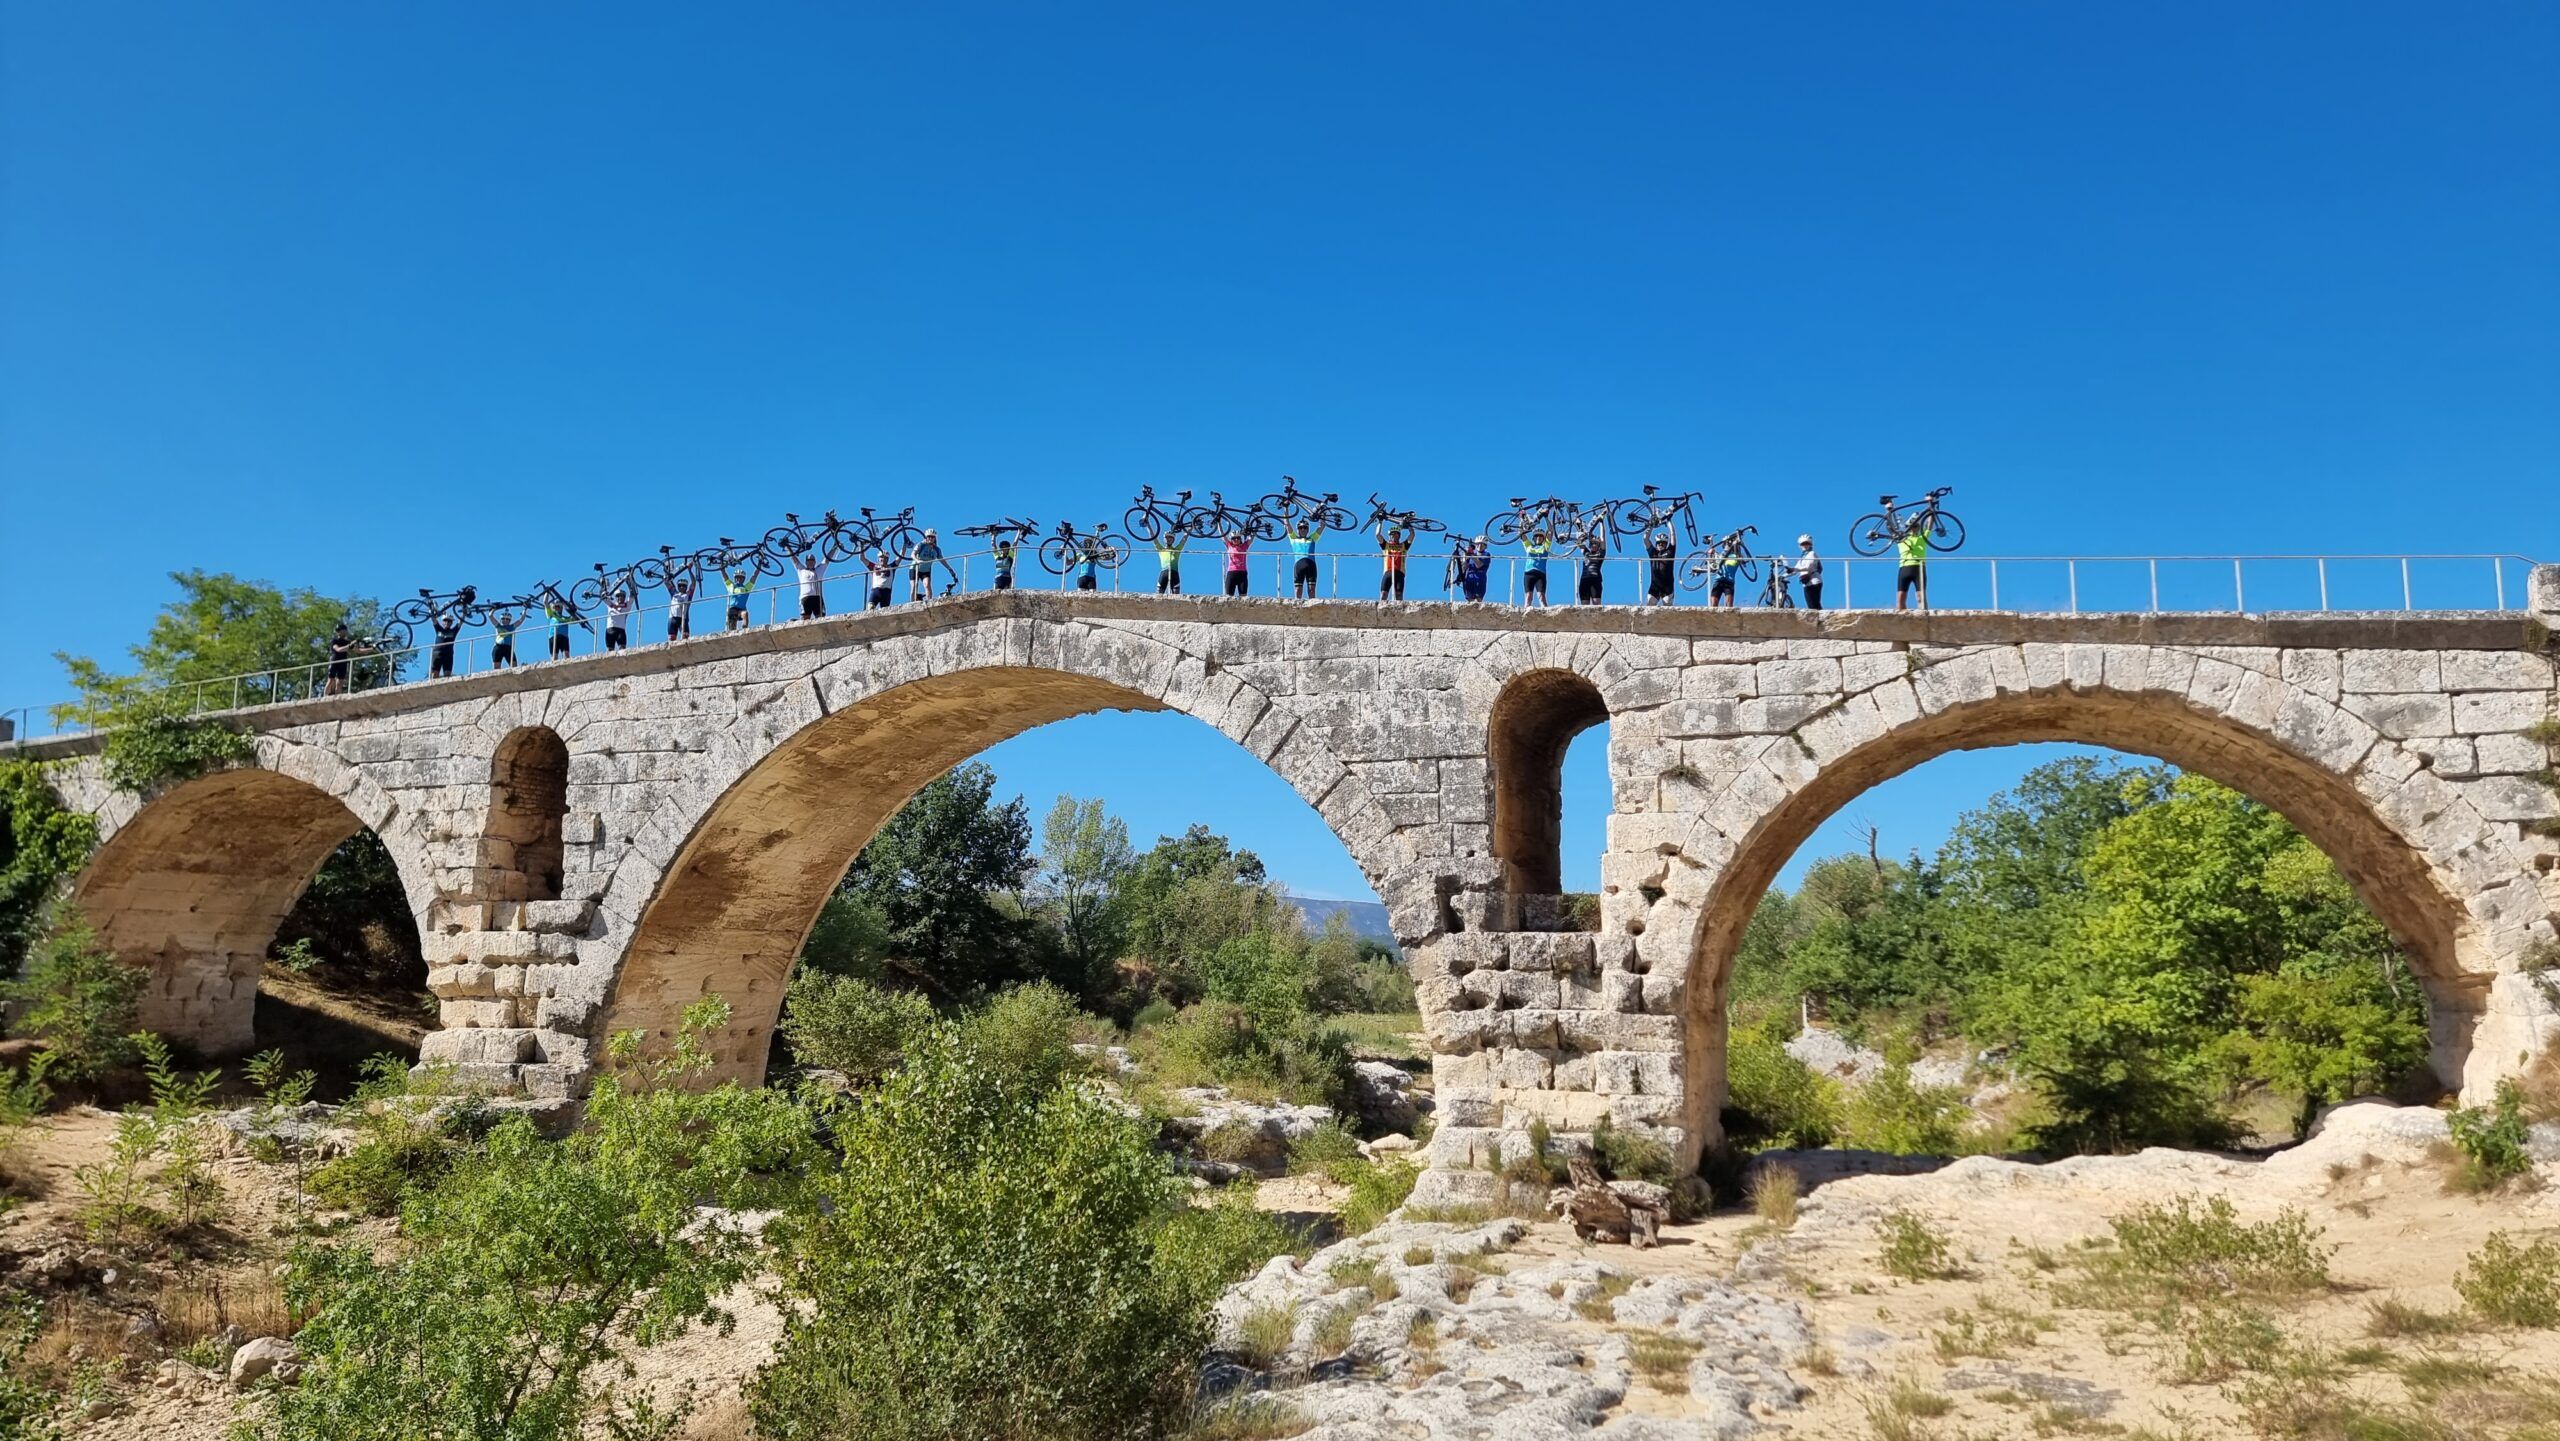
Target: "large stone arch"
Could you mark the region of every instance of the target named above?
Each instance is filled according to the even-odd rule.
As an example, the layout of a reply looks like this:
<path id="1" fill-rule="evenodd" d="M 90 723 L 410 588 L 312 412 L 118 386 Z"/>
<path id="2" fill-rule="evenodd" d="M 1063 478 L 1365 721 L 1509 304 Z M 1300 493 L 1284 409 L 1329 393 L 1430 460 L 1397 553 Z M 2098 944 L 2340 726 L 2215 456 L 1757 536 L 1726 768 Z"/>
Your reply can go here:
<path id="1" fill-rule="evenodd" d="M 140 797 L 118 793 L 100 807 L 101 843 L 72 886 L 71 897 L 107 949 L 153 974 L 141 1001 L 140 1024 L 209 1055 L 233 1054 L 251 1045 L 258 974 L 279 926 L 333 849 L 366 827 L 382 839 L 398 868 L 414 917 L 424 917 L 432 891 L 430 874 L 396 804 L 348 766 L 320 750 L 267 737 L 257 743 L 257 763 L 210 773 Z"/>
<path id="2" fill-rule="evenodd" d="M 685 1007 L 705 995 L 720 995 L 731 1007 L 728 1030 L 712 1040 L 714 1079 L 760 1079 L 784 982 L 827 895 L 864 844 L 924 783 L 993 744 L 1046 723 L 1103 710 L 1179 710 L 1214 726 L 1271 766 L 1323 817 L 1388 904 L 1400 932 L 1420 934 L 1437 914 L 1427 883 L 1416 889 L 1412 853 L 1358 780 L 1299 731 L 1294 719 L 1225 671 L 1157 641 L 1086 636 L 1071 655 L 1026 635 L 922 676 L 881 672 L 876 657 L 854 656 L 826 668 L 761 715 L 743 717 L 708 748 L 705 783 L 687 789 L 693 822 L 663 863 L 650 853 L 675 826 L 664 813 L 646 822 L 609 885 L 605 910 L 631 920 L 594 1034 L 642 1031 L 646 1045 L 670 1039 Z"/>
<path id="3" fill-rule="evenodd" d="M 2039 742 L 2080 742 L 2158 759 L 2222 782 L 2281 813 L 2329 856 L 2406 951 L 2431 1001 L 2434 1067 L 2447 1083 L 2477 1094 L 2543 1043 L 2550 1009 L 2515 973 L 2518 960 L 2551 920 L 2516 825 L 2492 821 L 2413 752 L 2322 694 L 2265 672 L 2164 648 L 2154 653 L 2151 675 L 2186 676 L 2182 684 L 2107 685 L 2099 670 L 2039 676 L 1975 652 L 1826 704 L 1788 731 L 1753 742 L 1758 752 L 1705 809 L 1689 853 L 1716 861 L 1669 873 L 1677 945 L 1686 945 L 1686 1123 L 1691 1137 L 1713 1136 L 1723 1092 L 1724 981 L 1753 909 L 1784 863 L 1824 820 L 1869 788 L 1950 751 Z M 2009 651 L 2008 658 L 2031 664 L 2046 658 Z"/>

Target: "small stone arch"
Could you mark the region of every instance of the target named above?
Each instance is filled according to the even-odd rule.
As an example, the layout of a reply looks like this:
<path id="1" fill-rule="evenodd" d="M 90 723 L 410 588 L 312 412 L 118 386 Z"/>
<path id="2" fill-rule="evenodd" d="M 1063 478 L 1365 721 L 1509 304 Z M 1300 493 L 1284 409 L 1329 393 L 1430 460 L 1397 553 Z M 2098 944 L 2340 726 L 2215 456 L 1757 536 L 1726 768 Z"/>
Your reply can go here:
<path id="1" fill-rule="evenodd" d="M 548 901 L 561 899 L 564 874 L 564 829 L 568 808 L 570 753 L 562 738 L 548 726 L 532 725 L 511 730 L 496 746 L 491 763 L 489 811 L 480 842 L 478 882 L 482 899 L 501 901 Z"/>
<path id="2" fill-rule="evenodd" d="M 1504 888 L 1516 905 L 1531 897 L 1555 897 L 1563 891 L 1561 850 L 1562 766 L 1574 738 L 1609 719 L 1609 708 L 1597 683 L 1572 670 L 1540 667 L 1510 677 L 1497 695 L 1488 714 L 1486 747 L 1493 853 L 1501 865 Z"/>
<path id="3" fill-rule="evenodd" d="M 102 841 L 69 895 L 105 946 L 124 961 L 153 971 L 141 1003 L 140 1025 L 213 1056 L 237 1053 L 252 1044 L 255 994 L 264 957 L 282 921 L 328 857 L 344 841 L 369 825 L 391 851 L 415 916 L 425 904 L 426 873 L 393 805 L 338 764 L 299 747 L 264 738 L 258 748 L 262 765 L 223 769 L 102 810 Z M 319 783 L 340 781 L 343 797 Z"/>

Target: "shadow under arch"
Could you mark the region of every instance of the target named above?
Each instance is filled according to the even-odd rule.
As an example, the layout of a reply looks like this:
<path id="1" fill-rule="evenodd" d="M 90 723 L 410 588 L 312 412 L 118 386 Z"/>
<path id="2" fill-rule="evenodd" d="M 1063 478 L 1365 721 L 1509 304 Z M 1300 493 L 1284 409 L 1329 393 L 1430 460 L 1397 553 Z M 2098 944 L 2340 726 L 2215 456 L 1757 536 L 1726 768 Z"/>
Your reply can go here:
<path id="1" fill-rule="evenodd" d="M 760 1081 L 788 975 L 830 892 L 865 846 L 916 791 L 976 753 L 1039 726 L 1099 711 L 1177 711 L 1181 708 L 1112 681 L 1041 667 L 1009 665 L 965 669 L 900 684 L 818 719 L 782 740 L 745 770 L 700 818 L 644 904 L 610 987 L 595 1035 L 641 1031 L 644 1050 L 670 1044 L 687 1005 L 716 994 L 730 1006 L 727 1026 L 706 1040 L 714 1064 L 699 1084 Z M 1356 864 L 1378 885 L 1382 859 L 1344 838 Z"/>
<path id="2" fill-rule="evenodd" d="M 481 890 L 486 899 L 521 901 L 559 900 L 564 878 L 564 835 L 570 764 L 569 747 L 549 726 L 529 725 L 508 732 L 493 752 L 490 781 L 491 801 L 480 844 Z"/>
<path id="3" fill-rule="evenodd" d="M 1830 816 L 1868 789 L 1949 752 L 2042 742 L 2092 745 L 2160 760 L 2225 784 L 2282 815 L 2329 857 L 2401 947 L 2430 1002 L 2432 1068 L 2447 1085 L 2459 1088 L 2492 978 L 2488 966 L 2465 966 L 2461 955 L 2471 924 L 2468 911 L 2418 847 L 2398 833 L 2348 780 L 2231 719 L 2166 695 L 2093 691 L 2050 691 L 2006 695 L 1953 707 L 1903 723 L 1819 767 L 1804 784 L 1758 816 L 1704 895 L 1689 979 L 1687 1116 L 1692 1136 L 1714 1135 L 1724 1094 L 1725 988 L 1748 921 L 1784 864 Z"/>
<path id="4" fill-rule="evenodd" d="M 1567 669 L 1543 668 L 1519 673 L 1504 684 L 1490 709 L 1487 724 L 1487 767 L 1491 789 L 1492 849 L 1501 866 L 1506 891 L 1513 897 L 1556 896 L 1563 891 L 1561 845 L 1564 760 L 1574 738 L 1611 717 L 1600 688 L 1587 677 Z"/>
<path id="5" fill-rule="evenodd" d="M 139 1024 L 212 1056 L 234 1054 L 251 1047 L 259 973 L 279 927 L 334 849 L 368 825 L 345 801 L 310 782 L 269 769 L 242 766 L 197 777 L 152 796 L 109 834 L 74 883 L 70 896 L 107 950 L 153 973 L 141 999 Z M 420 895 L 420 868 L 377 823 L 415 914 Z"/>

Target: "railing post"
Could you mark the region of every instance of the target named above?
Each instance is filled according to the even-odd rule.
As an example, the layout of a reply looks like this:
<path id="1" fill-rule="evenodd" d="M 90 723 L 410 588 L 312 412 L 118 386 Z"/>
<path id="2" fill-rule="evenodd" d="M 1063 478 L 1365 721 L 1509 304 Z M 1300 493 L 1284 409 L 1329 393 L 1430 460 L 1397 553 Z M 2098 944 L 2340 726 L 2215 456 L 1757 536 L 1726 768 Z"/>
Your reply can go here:
<path id="1" fill-rule="evenodd" d="M 2400 569 L 2403 582 L 2404 604 L 2404 611 L 2413 609 L 2413 604 L 2409 562 L 2405 556 L 2400 559 Z"/>
<path id="2" fill-rule="evenodd" d="M 1990 607 L 1995 612 L 2001 610 L 1998 573 L 1998 559 L 1993 557 L 1988 559 L 1990 595 Z"/>
<path id="3" fill-rule="evenodd" d="M 2077 614 L 2079 610 L 2077 588 L 2076 559 L 2066 559 L 2070 613 Z"/>
<path id="4" fill-rule="evenodd" d="M 2328 575 L 2325 556 L 2316 558 L 2316 566 L 2318 577 L 2320 610 L 2324 613 L 2330 610 Z"/>
<path id="5" fill-rule="evenodd" d="M 2155 614 L 2160 611 L 2160 604 L 2157 557 L 2148 559 L 2150 602 L 2150 611 Z"/>
<path id="6" fill-rule="evenodd" d="M 2492 555 L 2494 588 L 2496 599 L 2496 608 L 2501 611 L 2506 610 L 2503 571 L 2503 556 Z"/>
<path id="7" fill-rule="evenodd" d="M 2245 592 L 2242 559 L 2235 556 L 2232 561 L 2235 585 L 2235 603 L 2237 612 L 2246 613 Z"/>

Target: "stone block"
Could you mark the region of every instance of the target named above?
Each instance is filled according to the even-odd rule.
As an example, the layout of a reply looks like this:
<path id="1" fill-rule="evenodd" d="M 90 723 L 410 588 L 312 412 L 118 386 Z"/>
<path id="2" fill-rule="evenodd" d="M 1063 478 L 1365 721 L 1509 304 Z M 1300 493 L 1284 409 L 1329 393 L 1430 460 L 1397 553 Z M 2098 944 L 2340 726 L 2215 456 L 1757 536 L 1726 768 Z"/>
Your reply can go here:
<path id="1" fill-rule="evenodd" d="M 2342 656 L 2342 686 L 2348 693 L 2436 693 L 2444 689 L 2436 653 L 2399 650 L 2352 650 Z"/>
<path id="2" fill-rule="evenodd" d="M 2444 688 L 2455 691 L 2482 691 L 2499 690 L 2550 691 L 2555 685 L 2554 665 L 2549 659 L 2526 652 L 2488 652 L 2448 651 L 2439 658 Z"/>
<path id="3" fill-rule="evenodd" d="M 2497 691 L 2455 695 L 2452 700 L 2452 726 L 2456 733 L 2470 735 L 2520 731 L 2549 716 L 2554 708 L 2548 695 L 2530 692 Z"/>

